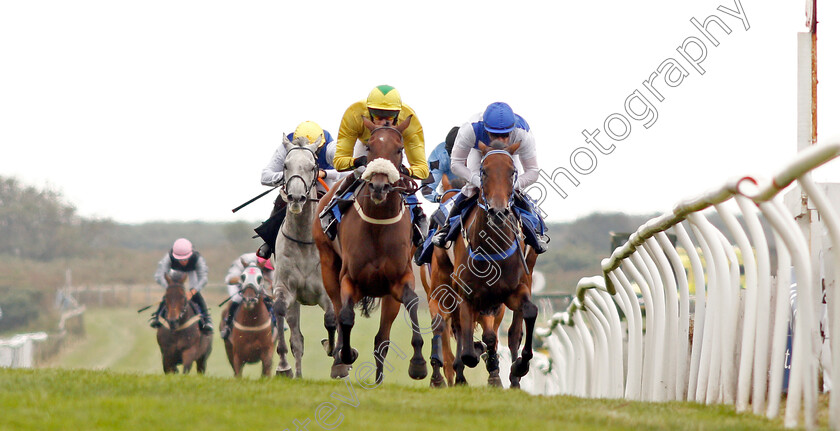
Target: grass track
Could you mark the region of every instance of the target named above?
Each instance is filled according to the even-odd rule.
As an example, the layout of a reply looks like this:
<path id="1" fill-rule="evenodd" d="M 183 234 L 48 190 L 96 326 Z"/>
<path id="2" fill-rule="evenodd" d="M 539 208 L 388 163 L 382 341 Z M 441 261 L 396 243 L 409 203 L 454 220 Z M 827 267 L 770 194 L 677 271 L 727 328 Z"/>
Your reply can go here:
<path id="1" fill-rule="evenodd" d="M 102 371 L 53 369 L 31 370 L 4 370 L 0 371 L 0 430 L 104 430 L 195 429 L 204 431 L 221 430 L 294 430 L 296 420 L 301 424 L 310 421 L 305 429 L 384 430 L 424 430 L 452 428 L 459 430 L 545 430 L 732 429 L 755 430 L 782 429 L 781 424 L 750 415 L 735 414 L 732 408 L 684 403 L 649 404 L 612 400 L 588 400 L 569 397 L 534 397 L 522 392 L 467 387 L 439 390 L 391 384 L 365 390 L 352 376 L 350 381 L 335 381 L 268 379 L 236 379 L 193 375 L 135 375 Z M 317 421 L 315 412 L 320 412 L 322 427 Z"/>
<path id="2" fill-rule="evenodd" d="M 357 318 L 353 336 L 361 355 L 349 381 L 328 380 L 330 358 L 325 356 L 319 342 L 324 333 L 320 309 L 305 306 L 303 315 L 305 343 L 304 380 L 258 379 L 258 364 L 246 366 L 245 379 L 234 380 L 221 342 L 216 334 L 207 376 L 161 375 L 160 356 L 152 329 L 147 327 L 146 314 L 138 315 L 134 309 L 91 309 L 85 315 L 86 338 L 74 343 L 42 370 L 0 370 L 0 430 L 100 430 L 197 429 L 203 431 L 240 429 L 248 431 L 298 429 L 293 421 L 310 421 L 305 429 L 314 430 L 330 428 L 350 430 L 423 430 L 453 427 L 460 430 L 653 429 L 671 430 L 678 429 L 784 429 L 780 418 L 772 421 L 750 414 L 736 414 L 731 406 L 707 406 L 690 403 L 642 403 L 619 400 L 591 400 L 568 397 L 535 397 L 522 392 L 496 390 L 483 387 L 487 375 L 479 365 L 468 377 L 477 387 L 436 390 L 428 389 L 428 379 L 417 382 L 407 378 L 407 360 L 392 354 L 388 356 L 395 369 L 386 374 L 384 385 L 365 390 L 361 364 L 372 359 L 369 346 L 378 327 L 378 318 Z M 394 324 L 392 339 L 408 353 L 410 331 L 401 314 Z M 421 326 L 428 323 L 428 315 L 421 312 Z M 316 411 L 322 414 L 324 427 L 317 423 Z M 423 351 L 428 356 L 428 342 Z M 213 318 L 218 322 L 216 307 Z"/>

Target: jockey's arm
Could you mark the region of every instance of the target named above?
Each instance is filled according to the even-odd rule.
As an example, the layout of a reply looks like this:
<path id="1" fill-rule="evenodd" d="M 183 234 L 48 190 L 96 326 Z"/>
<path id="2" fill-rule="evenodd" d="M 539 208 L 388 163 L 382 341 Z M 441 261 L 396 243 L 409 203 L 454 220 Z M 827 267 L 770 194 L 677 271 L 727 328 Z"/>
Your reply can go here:
<path id="1" fill-rule="evenodd" d="M 327 145 L 324 156 L 330 165 L 334 161 L 336 150 L 337 145 L 335 141 L 331 141 L 325 145 Z M 334 168 L 332 169 L 325 169 L 325 181 L 330 182 L 334 182 L 338 180 L 342 175 Z"/>
<path id="2" fill-rule="evenodd" d="M 531 131 L 527 131 L 521 137 L 521 144 L 516 153 L 522 165 L 523 171 L 518 177 L 515 187 L 518 191 L 524 189 L 536 182 L 539 177 L 539 168 L 537 158 L 536 146 L 534 137 Z M 517 129 L 517 132 L 524 132 L 524 129 Z"/>
<path id="3" fill-rule="evenodd" d="M 354 169 L 353 162 L 353 152 L 356 142 L 361 136 L 361 129 L 363 125 L 361 114 L 357 115 L 357 111 L 352 104 L 342 118 L 340 127 L 338 133 L 334 155 L 332 163 L 337 171 L 348 171 Z"/>
<path id="4" fill-rule="evenodd" d="M 263 170 L 261 176 L 261 184 L 268 186 L 274 186 L 278 184 L 283 180 L 284 162 L 286 154 L 286 150 L 284 146 L 280 145 L 275 152 L 267 165 Z"/>
<path id="5" fill-rule="evenodd" d="M 195 270 L 197 281 L 195 286 L 191 286 L 191 290 L 194 289 L 197 291 L 201 291 L 205 287 L 208 282 L 208 267 L 206 261 L 203 256 L 199 255 L 199 257 L 196 263 L 196 268 Z"/>
<path id="6" fill-rule="evenodd" d="M 426 160 L 424 140 L 422 128 L 416 118 L 413 118 L 410 126 L 406 131 L 406 138 L 404 144 L 405 151 L 409 164 L 409 172 L 412 177 L 423 180 L 429 176 L 429 168 Z M 416 129 L 412 131 L 416 125 Z"/>
<path id="7" fill-rule="evenodd" d="M 167 252 L 164 258 L 159 261 L 154 277 L 155 281 L 160 285 L 165 288 L 167 287 L 167 282 L 165 278 L 165 274 L 171 269 L 171 261 Z"/>
<path id="8" fill-rule="evenodd" d="M 460 130 L 452 151 L 450 165 L 451 171 L 457 176 L 468 180 L 468 182 L 478 187 L 480 186 L 480 178 L 477 173 L 474 175 L 467 166 L 467 159 L 472 148 L 469 138 L 462 139 Z M 472 134 L 471 127 L 461 127 L 461 130 L 469 129 L 470 134 Z"/>
<path id="9" fill-rule="evenodd" d="M 516 189 L 521 191 L 537 181 L 539 174 L 539 168 L 536 156 L 528 159 L 520 159 L 524 172 L 519 176 L 515 185 Z"/>

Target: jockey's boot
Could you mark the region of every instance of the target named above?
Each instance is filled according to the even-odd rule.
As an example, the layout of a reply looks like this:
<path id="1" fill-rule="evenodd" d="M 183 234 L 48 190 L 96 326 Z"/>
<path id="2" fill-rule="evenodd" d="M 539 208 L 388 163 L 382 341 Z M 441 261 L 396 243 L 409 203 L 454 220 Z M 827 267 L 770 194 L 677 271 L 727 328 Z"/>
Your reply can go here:
<path id="1" fill-rule="evenodd" d="M 539 254 L 545 253 L 547 250 L 547 245 L 550 240 L 547 235 L 536 235 L 536 243 L 534 247 L 536 253 Z"/>
<path id="2" fill-rule="evenodd" d="M 274 251 L 274 245 L 281 226 L 285 216 L 286 203 L 279 194 L 275 201 L 270 217 L 261 224 L 255 231 L 265 241 L 258 249 L 256 253 L 259 257 L 266 259 L 270 258 Z"/>
<path id="3" fill-rule="evenodd" d="M 348 176 L 340 183 L 338 188 L 332 197 L 329 203 L 327 204 L 319 215 L 319 217 L 322 229 L 326 236 L 331 240 L 335 239 L 337 232 L 338 222 L 333 212 L 333 208 L 340 201 L 342 196 L 355 185 L 356 185 L 359 180 L 351 176 Z"/>
<path id="4" fill-rule="evenodd" d="M 227 339 L 232 331 L 235 314 L 240 304 L 239 302 L 231 301 L 228 313 L 225 319 L 225 326 L 221 329 L 220 335 L 222 339 Z"/>
<path id="5" fill-rule="evenodd" d="M 429 228 L 429 221 L 419 204 L 412 207 L 412 211 L 414 215 L 413 220 L 412 242 L 415 247 L 421 247 L 423 244 Z"/>
<path id="6" fill-rule="evenodd" d="M 198 305 L 202 317 L 199 323 L 200 331 L 205 334 L 209 334 L 213 332 L 212 321 L 211 317 L 209 313 L 205 302 L 200 292 L 196 292 L 191 299 L 194 303 Z"/>
<path id="7" fill-rule="evenodd" d="M 263 295 L 262 298 L 267 310 L 269 313 L 271 320 L 272 324 L 272 328 L 276 327 L 277 323 L 276 321 L 276 317 L 273 311 L 273 300 L 267 295 Z"/>
<path id="8" fill-rule="evenodd" d="M 158 328 L 162 327 L 162 325 L 158 320 L 158 318 L 160 314 L 163 310 L 165 303 L 164 301 L 161 301 L 156 311 L 152 313 L 152 315 L 150 319 L 150 327 L 154 328 Z"/>

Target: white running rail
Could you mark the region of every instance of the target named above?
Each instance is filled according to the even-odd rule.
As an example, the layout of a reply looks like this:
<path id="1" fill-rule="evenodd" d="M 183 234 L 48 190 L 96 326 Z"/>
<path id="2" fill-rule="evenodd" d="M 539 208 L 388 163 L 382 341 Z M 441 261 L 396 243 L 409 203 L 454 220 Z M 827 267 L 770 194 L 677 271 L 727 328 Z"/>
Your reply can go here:
<path id="1" fill-rule="evenodd" d="M 709 404 L 733 404 L 740 413 L 749 410 L 773 418 L 779 415 L 786 361 L 790 367 L 784 422 L 787 427 L 799 426 L 801 416 L 807 429 L 816 427 L 821 340 L 818 319 L 822 296 L 819 280 L 815 276 L 819 257 L 810 255 L 807 240 L 778 194 L 796 181 L 817 210 L 828 231 L 832 246 L 840 243 L 840 219 L 825 194 L 811 179 L 810 171 L 840 155 L 840 142 L 813 146 L 800 152 L 791 164 L 768 180 L 748 176 L 736 179 L 718 189 L 676 205 L 671 213 L 647 221 L 602 263 L 603 275 L 581 279 L 571 306 L 549 318 L 546 327 L 536 330 L 550 352 L 551 366 L 544 372 L 560 393 L 586 397 L 623 398 L 648 401 L 688 400 Z M 840 429 L 840 395 L 836 389 L 829 397 L 830 423 L 833 429 Z M 840 253 L 830 253 L 825 267 L 834 269 L 833 280 L 840 279 Z M 831 345 L 840 345 L 840 318 L 829 320 Z M 829 316 L 840 316 L 840 298 L 828 291 Z M 713 211 L 720 216 L 732 242 L 706 218 Z M 790 359 L 786 354 L 792 300 L 795 304 Z M 687 266 L 665 232 L 671 229 L 687 261 Z M 770 239 L 775 239 L 775 274 L 771 273 Z M 840 355 L 833 355 L 831 369 L 840 370 Z M 689 299 L 689 284 L 695 285 L 693 311 Z M 774 238 L 766 238 L 764 227 L 768 227 Z"/>

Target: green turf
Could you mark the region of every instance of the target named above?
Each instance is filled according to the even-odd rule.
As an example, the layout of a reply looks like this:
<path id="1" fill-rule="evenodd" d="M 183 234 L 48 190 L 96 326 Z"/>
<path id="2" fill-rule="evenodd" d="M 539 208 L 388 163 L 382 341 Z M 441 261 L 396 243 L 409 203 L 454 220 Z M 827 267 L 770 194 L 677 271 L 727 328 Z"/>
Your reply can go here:
<path id="1" fill-rule="evenodd" d="M 591 400 L 560 396 L 550 397 L 532 396 L 520 391 L 464 387 L 442 390 L 390 384 L 365 389 L 357 379 L 361 373 L 351 373 L 349 380 L 236 379 L 193 375 L 137 375 L 102 371 L 54 369 L 18 370 L 1 369 L 0 374 L 0 430 L 146 430 L 155 429 L 182 430 L 283 430 L 287 429 L 402 430 L 454 429 L 458 430 L 659 429 L 734 429 L 755 430 L 782 429 L 780 421 L 771 421 L 752 415 L 736 414 L 731 407 L 680 403 L 653 404 L 610 400 Z"/>

